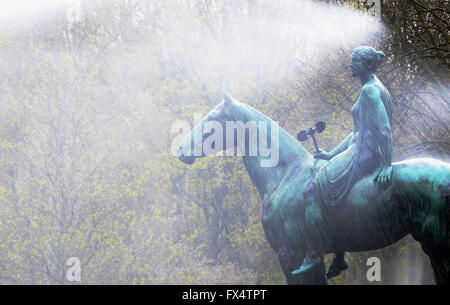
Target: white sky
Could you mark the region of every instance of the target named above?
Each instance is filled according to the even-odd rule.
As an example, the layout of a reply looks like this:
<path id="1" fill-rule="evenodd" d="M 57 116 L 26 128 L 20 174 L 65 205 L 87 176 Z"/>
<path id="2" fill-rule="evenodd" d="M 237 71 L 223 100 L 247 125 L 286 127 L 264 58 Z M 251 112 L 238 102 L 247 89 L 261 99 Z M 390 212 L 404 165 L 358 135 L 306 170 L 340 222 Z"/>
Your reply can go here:
<path id="1" fill-rule="evenodd" d="M 20 19 L 43 16 L 44 16 L 58 8 L 66 7 L 72 0 L 0 0 L 0 21 L 4 22 L 25 21 Z"/>

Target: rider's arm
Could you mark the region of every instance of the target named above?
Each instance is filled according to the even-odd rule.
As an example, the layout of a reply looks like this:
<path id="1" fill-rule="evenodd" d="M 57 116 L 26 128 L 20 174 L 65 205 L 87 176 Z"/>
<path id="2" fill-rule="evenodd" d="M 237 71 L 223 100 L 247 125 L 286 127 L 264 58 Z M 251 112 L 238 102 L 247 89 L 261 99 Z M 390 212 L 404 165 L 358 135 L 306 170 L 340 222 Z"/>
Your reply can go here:
<path id="1" fill-rule="evenodd" d="M 363 89 L 364 105 L 363 109 L 364 113 L 363 117 L 365 122 L 363 122 L 364 127 L 363 130 L 370 131 L 371 137 L 370 141 L 372 141 L 376 150 L 378 151 L 380 158 L 380 166 L 378 174 L 374 180 L 380 182 L 383 187 L 386 187 L 390 184 L 392 172 L 392 166 L 391 168 L 392 158 L 393 144 L 389 117 L 382 99 L 380 89 L 375 86 L 369 86 Z"/>
<path id="2" fill-rule="evenodd" d="M 386 166 L 390 166 L 392 161 L 392 139 L 389 118 L 380 94 L 380 89 L 374 86 L 369 86 L 363 89 L 364 107 L 363 107 L 365 122 L 363 122 L 363 133 L 365 130 L 370 131 L 373 138 L 369 140 L 373 141 L 381 157 L 381 165 Z"/>
<path id="3" fill-rule="evenodd" d="M 353 136 L 353 132 L 346 137 L 342 143 L 337 146 L 334 150 L 329 153 L 330 157 L 331 158 L 332 158 L 337 155 L 344 151 L 348 148 L 350 142 Z"/>

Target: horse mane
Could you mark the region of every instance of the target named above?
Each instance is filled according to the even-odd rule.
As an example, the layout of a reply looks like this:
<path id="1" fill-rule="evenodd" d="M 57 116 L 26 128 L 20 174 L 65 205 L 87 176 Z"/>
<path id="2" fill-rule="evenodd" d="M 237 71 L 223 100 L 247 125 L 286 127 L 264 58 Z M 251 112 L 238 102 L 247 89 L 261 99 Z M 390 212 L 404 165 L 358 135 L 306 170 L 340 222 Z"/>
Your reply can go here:
<path id="1" fill-rule="evenodd" d="M 280 150 L 280 156 L 282 152 L 285 155 L 289 154 L 294 156 L 297 155 L 301 159 L 308 158 L 312 158 L 312 156 L 293 136 L 284 129 L 275 121 L 274 121 L 269 117 L 255 108 L 247 104 L 241 103 L 240 102 L 236 104 L 241 107 L 245 107 L 256 117 L 255 121 L 259 121 L 264 120 L 274 124 L 279 128 L 280 141 L 280 148 L 282 147 L 284 149 Z M 281 145 L 281 142 L 283 138 L 283 145 Z"/>

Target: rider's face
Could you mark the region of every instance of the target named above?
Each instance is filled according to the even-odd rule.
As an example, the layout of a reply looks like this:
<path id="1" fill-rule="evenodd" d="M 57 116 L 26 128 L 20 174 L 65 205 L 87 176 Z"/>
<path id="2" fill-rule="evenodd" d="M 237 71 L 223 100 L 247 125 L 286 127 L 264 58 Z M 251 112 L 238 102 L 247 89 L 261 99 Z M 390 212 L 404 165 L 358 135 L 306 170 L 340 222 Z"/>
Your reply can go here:
<path id="1" fill-rule="evenodd" d="M 351 70 L 352 76 L 357 77 L 361 75 L 363 71 L 363 62 L 359 55 L 355 54 L 357 53 L 352 53 L 351 60 L 349 66 Z"/>

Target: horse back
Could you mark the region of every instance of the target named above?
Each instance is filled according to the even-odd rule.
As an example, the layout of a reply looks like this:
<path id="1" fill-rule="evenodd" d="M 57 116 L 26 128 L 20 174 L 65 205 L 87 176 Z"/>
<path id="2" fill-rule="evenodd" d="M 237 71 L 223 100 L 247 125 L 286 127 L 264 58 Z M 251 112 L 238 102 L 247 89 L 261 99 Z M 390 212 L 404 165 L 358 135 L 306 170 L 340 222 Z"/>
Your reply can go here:
<path id="1" fill-rule="evenodd" d="M 433 196 L 444 198 L 450 194 L 450 165 L 447 163 L 439 160 L 428 158 L 417 158 L 407 160 L 393 164 L 394 170 L 394 182 L 400 187 L 414 187 L 416 191 L 425 192 Z"/>
<path id="2" fill-rule="evenodd" d="M 423 232 L 442 242 L 446 242 L 444 234 L 449 218 L 447 206 L 450 186 L 450 164 L 434 159 L 418 158 L 391 164 L 393 168 L 392 184 L 385 190 L 374 180 L 376 173 L 362 179 L 354 185 L 343 205 L 331 208 L 326 207 L 322 209 L 328 218 L 331 239 L 335 241 L 333 247 L 343 247 L 357 251 L 366 251 L 389 245 L 411 232 L 414 236 Z M 352 236 L 352 238 L 342 238 L 342 236 Z"/>

